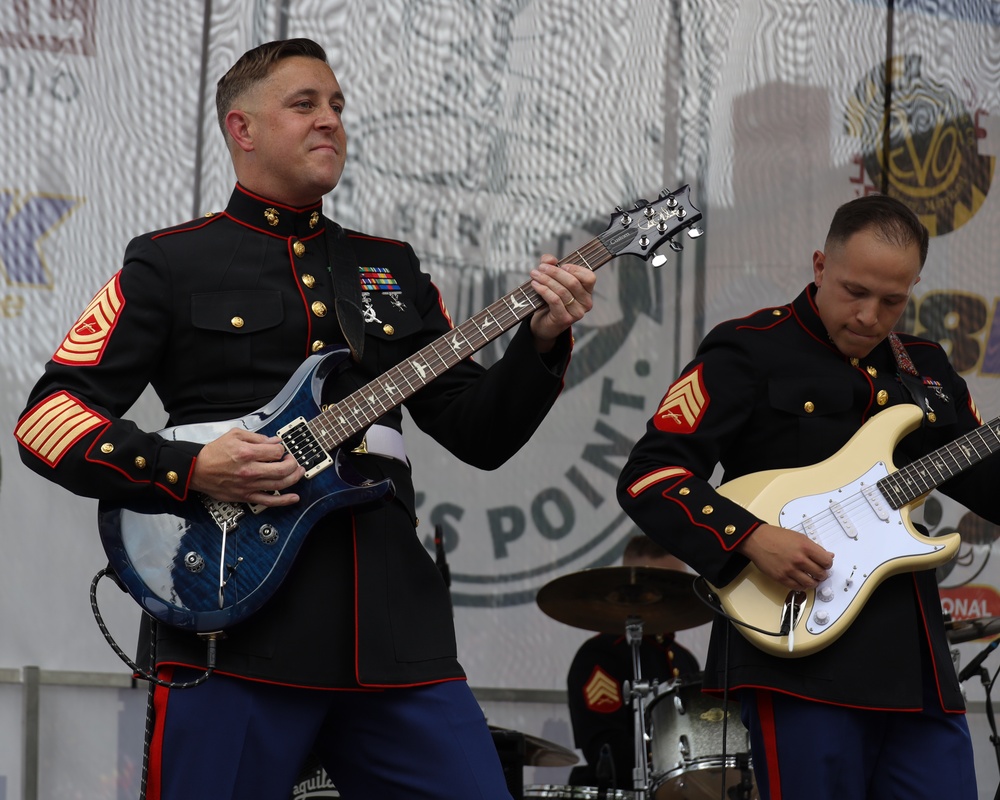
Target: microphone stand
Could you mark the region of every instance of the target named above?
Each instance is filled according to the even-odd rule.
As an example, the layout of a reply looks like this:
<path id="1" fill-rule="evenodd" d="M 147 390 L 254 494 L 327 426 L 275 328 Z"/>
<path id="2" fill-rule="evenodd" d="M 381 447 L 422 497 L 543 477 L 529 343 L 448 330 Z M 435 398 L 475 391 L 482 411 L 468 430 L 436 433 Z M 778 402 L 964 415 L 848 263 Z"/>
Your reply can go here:
<path id="1" fill-rule="evenodd" d="M 979 675 L 985 691 L 985 709 L 987 720 L 991 730 L 990 741 L 993 745 L 997 762 L 1000 768 L 1000 736 L 998 736 L 996 724 L 991 698 L 991 692 L 993 683 L 986 668 L 982 665 L 987 656 L 1000 645 L 1000 638 L 996 638 L 987 645 L 958 675 L 960 684 L 977 673 Z M 1000 800 L 1000 784 L 999 782 L 993 800 Z"/>
<path id="2" fill-rule="evenodd" d="M 979 672 L 985 691 L 985 709 L 988 722 L 991 730 L 990 741 L 993 745 L 996 759 L 1000 768 L 1000 736 L 998 736 L 996 724 L 991 699 L 991 693 L 993 682 L 990 678 L 986 668 L 980 667 Z M 1000 800 L 1000 784 L 999 782 L 994 796 L 994 800 Z"/>

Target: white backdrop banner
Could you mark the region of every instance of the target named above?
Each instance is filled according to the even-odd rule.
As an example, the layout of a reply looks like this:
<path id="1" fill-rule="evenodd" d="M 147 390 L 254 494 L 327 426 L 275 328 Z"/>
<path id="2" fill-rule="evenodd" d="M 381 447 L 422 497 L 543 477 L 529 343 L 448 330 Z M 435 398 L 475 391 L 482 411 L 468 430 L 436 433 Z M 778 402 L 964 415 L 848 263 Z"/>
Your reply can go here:
<path id="1" fill-rule="evenodd" d="M 943 341 L 985 416 L 1000 411 L 1000 300 L 995 255 L 1000 249 L 1000 206 L 992 185 L 1000 137 L 1000 20 L 992 3 L 897 1 L 891 18 L 883 1 L 683 0 L 608 3 L 597 0 L 254 0 L 18 0 L 0 7 L 0 431 L 0 668 L 122 671 L 92 619 L 87 596 L 90 579 L 105 563 L 97 535 L 95 503 L 67 495 L 21 467 L 11 432 L 31 385 L 81 309 L 116 270 L 131 236 L 222 208 L 235 180 L 214 117 L 214 83 L 241 52 L 267 39 L 307 35 L 324 45 L 347 96 L 348 166 L 341 184 L 327 199 L 327 213 L 346 226 L 410 241 L 443 292 L 457 323 L 521 283 L 541 252 L 565 256 L 608 226 L 615 207 L 689 182 L 707 234 L 657 270 L 638 258 L 619 258 L 599 272 L 596 309 L 576 331 L 576 349 L 564 394 L 529 445 L 511 463 L 489 474 L 466 469 L 410 425 L 405 434 L 416 466 L 421 534 L 428 545 L 440 525 L 451 572 L 460 654 L 474 686 L 562 690 L 572 653 L 589 633 L 551 620 L 534 603 L 537 590 L 561 574 L 616 562 L 633 528 L 613 498 L 618 470 L 661 396 L 711 324 L 793 298 L 811 278 L 810 260 L 840 202 L 883 189 L 913 205 L 933 234 L 927 266 L 904 320 L 906 329 Z M 939 573 L 945 610 L 957 619 L 1000 616 L 1000 569 L 991 556 L 998 529 L 936 494 L 924 505 L 923 520 L 933 533 L 962 532 L 961 555 Z M 127 596 L 108 588 L 100 596 L 113 633 L 130 649 L 138 612 Z M 145 396 L 131 414 L 149 429 L 164 424 L 154 396 Z M 702 656 L 706 631 L 696 628 L 680 638 Z M 0 757 L 0 800 L 5 800 L 2 777 L 20 769 Z M 960 644 L 959 659 L 969 660 L 985 643 Z M 501 352 L 495 343 L 476 357 L 488 364 Z M 18 733 L 0 726 L 0 743 Z"/>

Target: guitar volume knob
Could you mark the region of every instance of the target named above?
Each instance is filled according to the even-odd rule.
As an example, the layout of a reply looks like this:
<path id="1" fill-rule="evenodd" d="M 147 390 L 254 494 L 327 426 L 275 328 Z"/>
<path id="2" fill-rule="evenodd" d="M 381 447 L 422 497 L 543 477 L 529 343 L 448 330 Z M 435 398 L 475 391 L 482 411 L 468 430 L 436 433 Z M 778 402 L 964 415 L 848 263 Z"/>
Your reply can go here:
<path id="1" fill-rule="evenodd" d="M 817 591 L 817 597 L 824 602 L 831 602 L 834 598 L 835 594 L 833 589 L 828 585 L 820 587 Z"/>
<path id="2" fill-rule="evenodd" d="M 260 541 L 266 545 L 271 545 L 278 541 L 279 536 L 276 528 L 269 524 L 263 524 L 259 530 Z"/>

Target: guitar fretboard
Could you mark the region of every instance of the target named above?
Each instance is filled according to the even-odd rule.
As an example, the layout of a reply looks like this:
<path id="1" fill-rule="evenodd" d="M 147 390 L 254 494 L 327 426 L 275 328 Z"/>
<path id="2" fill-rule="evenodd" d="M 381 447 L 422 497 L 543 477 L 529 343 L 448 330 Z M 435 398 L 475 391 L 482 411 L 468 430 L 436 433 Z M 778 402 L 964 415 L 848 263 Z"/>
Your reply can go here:
<path id="1" fill-rule="evenodd" d="M 381 416 L 402 403 L 422 387 L 476 352 L 545 304 L 527 280 L 514 290 L 366 385 L 325 410 L 308 423 L 310 430 L 325 448 L 333 449 L 368 427 Z M 593 271 L 615 257 L 599 238 L 595 238 L 560 261 L 559 265 L 577 262 Z"/>
<path id="2" fill-rule="evenodd" d="M 973 431 L 892 473 L 878 481 L 877 485 L 892 507 L 898 510 L 1000 449 L 1000 416 Z"/>

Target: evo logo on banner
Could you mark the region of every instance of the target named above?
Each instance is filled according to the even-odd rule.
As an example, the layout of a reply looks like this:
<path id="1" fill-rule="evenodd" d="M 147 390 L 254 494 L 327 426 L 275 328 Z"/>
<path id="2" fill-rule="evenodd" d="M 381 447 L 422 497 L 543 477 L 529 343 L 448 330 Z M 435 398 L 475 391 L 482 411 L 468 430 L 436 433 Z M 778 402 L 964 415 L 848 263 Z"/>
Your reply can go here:
<path id="1" fill-rule="evenodd" d="M 984 110 L 967 107 L 952 89 L 932 81 L 923 75 L 921 55 L 909 55 L 878 66 L 859 82 L 848 102 L 845 119 L 848 132 L 859 139 L 862 152 L 860 160 L 871 182 L 866 191 L 882 189 L 884 165 L 888 165 L 887 193 L 905 203 L 916 212 L 932 236 L 941 236 L 956 230 L 973 217 L 984 203 L 992 182 L 995 157 L 979 155 L 979 140 L 987 135 L 978 123 Z M 889 152 L 884 152 L 886 66 L 890 69 L 891 102 L 894 110 L 889 121 Z"/>

